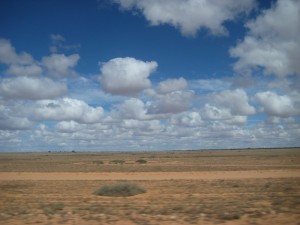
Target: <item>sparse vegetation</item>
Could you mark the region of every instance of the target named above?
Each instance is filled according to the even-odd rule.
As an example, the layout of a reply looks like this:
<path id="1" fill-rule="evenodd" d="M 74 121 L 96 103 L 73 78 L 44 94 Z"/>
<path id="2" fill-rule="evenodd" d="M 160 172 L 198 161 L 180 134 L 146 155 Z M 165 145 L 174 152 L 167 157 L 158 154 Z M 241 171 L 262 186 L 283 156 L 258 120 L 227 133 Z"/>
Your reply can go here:
<path id="1" fill-rule="evenodd" d="M 262 225 L 270 223 L 277 224 L 297 224 L 299 220 L 300 192 L 300 177 L 277 177 L 248 179 L 230 179 L 226 176 L 233 171 L 243 171 L 242 174 L 258 170 L 257 175 L 262 170 L 298 171 L 300 167 L 300 149 L 295 150 L 249 151 L 179 151 L 169 157 L 167 152 L 117 153 L 85 153 L 79 152 L 75 154 L 68 152 L 61 153 L 53 151 L 49 153 L 0 153 L 0 172 L 37 172 L 41 173 L 39 180 L 0 180 L 0 218 L 1 224 L 123 224 L 181 224 L 185 225 L 198 224 L 251 224 Z M 194 179 L 169 179 L 167 173 L 164 179 L 151 179 L 152 172 L 175 172 L 177 171 L 225 171 L 219 179 L 212 179 L 199 176 Z M 148 193 L 131 197 L 112 197 L 115 196 L 125 196 L 122 187 L 118 182 L 125 179 L 126 173 L 141 173 L 137 179 L 129 181 L 141 187 Z M 43 172 L 86 173 L 94 179 L 74 180 L 43 180 L 48 174 Z M 114 186 L 119 187 L 114 191 L 119 194 L 111 197 L 104 197 Z M 108 186 L 103 196 L 95 196 L 104 186 Z M 98 174 L 112 172 L 104 179 L 99 179 Z M 147 164 L 137 163 L 139 159 L 147 160 Z M 127 186 L 130 196 L 132 196 L 132 188 Z M 149 178 L 145 172 L 151 172 Z"/>
<path id="2" fill-rule="evenodd" d="M 226 213 L 228 212 L 224 213 L 220 215 L 219 216 L 220 219 L 227 220 L 236 220 L 240 218 L 240 215 L 237 213 Z"/>
<path id="3" fill-rule="evenodd" d="M 138 159 L 140 160 L 136 160 L 136 163 L 142 164 L 146 164 L 147 162 L 147 161 L 143 159 Z"/>
<path id="4" fill-rule="evenodd" d="M 93 161 L 93 165 L 94 164 L 100 165 L 105 163 L 104 162 L 100 160 L 95 160 L 97 161 Z"/>
<path id="5" fill-rule="evenodd" d="M 97 190 L 94 194 L 104 196 L 105 196 L 124 197 L 137 195 L 140 194 L 145 193 L 145 190 L 137 185 L 132 183 L 122 182 L 120 183 L 113 184 L 109 185 L 106 185 Z"/>
<path id="6" fill-rule="evenodd" d="M 111 160 L 110 163 L 113 164 L 124 164 L 125 162 L 125 160 Z"/>
<path id="7" fill-rule="evenodd" d="M 50 203 L 52 204 L 44 205 L 43 204 L 42 208 L 44 212 L 44 214 L 48 215 L 49 216 L 53 215 L 63 210 L 64 206 L 64 204 L 62 203 Z"/>

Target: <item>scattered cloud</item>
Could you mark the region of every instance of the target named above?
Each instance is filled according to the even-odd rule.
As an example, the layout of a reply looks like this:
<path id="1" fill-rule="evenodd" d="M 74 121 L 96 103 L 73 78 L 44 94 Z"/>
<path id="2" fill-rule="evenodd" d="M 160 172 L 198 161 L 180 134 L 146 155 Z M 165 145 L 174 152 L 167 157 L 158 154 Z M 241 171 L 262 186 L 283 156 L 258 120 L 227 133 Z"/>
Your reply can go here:
<path id="1" fill-rule="evenodd" d="M 237 58 L 234 68 L 237 74 L 232 76 L 209 79 L 190 79 L 182 77 L 158 81 L 160 77 L 151 76 L 158 68 L 157 61 L 143 61 L 132 57 L 116 58 L 100 63 L 100 74 L 90 74 L 86 76 L 80 73 L 79 54 L 66 54 L 66 51 L 77 49 L 66 43 L 66 38 L 59 34 L 50 35 L 51 42 L 50 55 L 46 55 L 37 60 L 28 53 L 17 51 L 9 40 L 0 38 L 0 61 L 1 65 L 0 78 L 0 144 L 4 149 L 23 150 L 49 150 L 57 148 L 65 150 L 138 150 L 259 147 L 282 147 L 299 145 L 300 129 L 299 121 L 300 107 L 299 76 L 300 72 L 299 63 L 300 36 L 299 25 L 299 2 L 295 0 L 277 0 L 272 7 L 261 12 L 246 24 L 246 36 L 230 50 L 231 56 Z M 249 12 L 256 5 L 254 0 L 235 1 L 231 0 L 218 1 L 214 0 L 178 0 L 154 1 L 138 0 L 113 0 L 124 10 L 139 11 L 153 26 L 165 24 L 173 26 L 186 36 L 194 36 L 203 29 L 214 35 L 227 35 L 226 22 L 236 20 L 241 14 Z M 271 77 L 261 76 L 252 76 L 258 72 L 276 75 Z"/>
<path id="2" fill-rule="evenodd" d="M 51 33 L 50 38 L 52 42 L 52 45 L 50 47 L 50 52 L 53 53 L 57 53 L 61 51 L 69 51 L 71 50 L 76 51 L 81 48 L 80 44 L 66 44 L 66 40 L 62 35 L 58 34 L 52 34 Z"/>
<path id="3" fill-rule="evenodd" d="M 247 124 L 247 116 L 235 115 L 233 115 L 229 108 L 219 108 L 215 106 L 213 106 L 209 104 L 205 104 L 204 108 L 202 110 L 202 114 L 201 114 L 204 119 L 207 119 L 213 121 L 221 121 L 225 123 L 226 124 L 239 125 L 243 125 Z"/>
<path id="4" fill-rule="evenodd" d="M 56 126 L 55 126 L 58 131 L 62 133 L 73 133 L 78 131 L 83 128 L 81 124 L 72 120 L 70 121 L 62 121 L 57 123 Z"/>
<path id="5" fill-rule="evenodd" d="M 41 75 L 43 71 L 41 67 L 35 64 L 22 65 L 18 64 L 13 64 L 9 66 L 8 70 L 5 71 L 5 73 L 9 75 L 22 76 L 37 76 Z"/>
<path id="6" fill-rule="evenodd" d="M 147 119 L 147 115 L 146 114 L 147 110 L 146 110 L 144 102 L 142 100 L 135 98 L 131 98 L 124 101 L 124 102 L 116 106 L 117 110 L 116 114 L 118 118 L 123 119 L 130 119 L 143 120 Z"/>
<path id="7" fill-rule="evenodd" d="M 92 107 L 88 105 L 84 102 L 76 99 L 66 98 L 55 100 L 41 100 L 37 101 L 33 107 L 32 112 L 32 118 L 36 120 L 40 120 L 65 121 L 69 121 L 73 120 L 79 123 L 96 123 L 101 121 L 104 111 L 102 107 Z"/>
<path id="8" fill-rule="evenodd" d="M 189 112 L 185 112 L 177 114 L 172 115 L 170 119 L 170 124 L 177 126 L 190 127 L 198 127 L 203 125 L 204 121 L 203 121 L 199 112 L 191 111 Z"/>
<path id="9" fill-rule="evenodd" d="M 77 74 L 73 68 L 76 66 L 80 57 L 78 54 L 74 54 L 67 56 L 63 54 L 53 54 L 49 56 L 47 56 L 42 58 L 42 64 L 48 69 L 48 73 L 50 76 L 57 77 L 61 77 L 72 76 L 77 75 Z"/>
<path id="10" fill-rule="evenodd" d="M 52 34 L 51 33 L 50 38 L 54 44 L 57 43 L 64 42 L 65 40 L 65 39 L 62 35 L 58 34 Z"/>
<path id="11" fill-rule="evenodd" d="M 184 78 L 180 77 L 179 79 L 168 79 L 164 81 L 160 82 L 157 88 L 158 93 L 162 94 L 166 94 L 175 91 L 179 91 L 186 90 L 188 86 L 188 84 L 186 80 Z"/>
<path id="12" fill-rule="evenodd" d="M 255 19 L 249 21 L 246 25 L 249 31 L 245 38 L 234 47 L 230 49 L 231 56 L 239 59 L 234 65 L 234 68 L 237 72 L 250 74 L 252 70 L 258 69 L 262 69 L 264 74 L 270 74 L 282 77 L 295 74 L 300 75 L 300 50 L 299 52 L 300 46 L 300 2 L 297 0 L 278 0 L 271 8 L 264 11 Z"/>
<path id="13" fill-rule="evenodd" d="M 31 55 L 25 52 L 20 53 L 18 54 L 15 49 L 11 44 L 9 40 L 1 38 L 0 39 L 0 63 L 9 64 L 31 64 L 33 61 L 33 59 Z"/>
<path id="14" fill-rule="evenodd" d="M 147 62 L 142 61 L 134 58 L 127 57 L 125 58 L 116 58 L 112 59 L 105 63 L 101 63 L 101 75 L 99 78 L 102 87 L 104 91 L 113 95 L 121 95 L 130 96 L 135 95 L 147 88 L 151 88 L 151 82 L 148 77 L 155 71 L 158 65 L 155 61 Z"/>
<path id="15" fill-rule="evenodd" d="M 166 114 L 171 113 L 171 114 L 183 112 L 189 109 L 192 105 L 194 96 L 194 92 L 192 91 L 175 91 L 162 95 L 157 95 L 157 99 L 149 106 L 148 113 L 151 114 Z"/>
<path id="16" fill-rule="evenodd" d="M 255 108 L 248 103 L 248 97 L 245 91 L 244 91 L 240 89 L 235 89 L 237 90 L 226 90 L 216 94 L 211 95 L 212 101 L 218 106 L 229 110 L 231 114 L 236 115 L 241 115 L 243 116 L 248 115 L 255 114 Z"/>
<path id="17" fill-rule="evenodd" d="M 266 114 L 270 116 L 283 117 L 288 117 L 298 115 L 300 115 L 300 101 L 298 98 L 294 100 L 290 96 L 286 95 L 279 95 L 276 93 L 269 91 L 265 91 L 267 92 L 260 92 L 255 95 L 255 98 L 262 108 L 262 111 L 266 113 Z"/>
<path id="18" fill-rule="evenodd" d="M 255 0 L 238 0 L 240 1 L 228 0 L 219 1 L 211 0 L 163 0 L 165 1 L 155 0 L 151 1 L 145 0 L 114 0 L 115 3 L 119 4 L 122 9 L 127 10 L 137 10 L 141 12 L 151 25 L 155 26 L 164 24 L 168 24 L 180 30 L 181 33 L 185 36 L 195 36 L 200 29 L 207 29 L 214 35 L 226 35 L 228 32 L 224 25 L 225 22 L 235 20 L 241 13 L 246 13 L 255 7 Z"/>
<path id="19" fill-rule="evenodd" d="M 3 105 L 0 105 L 0 130 L 27 130 L 32 129 L 33 125 L 34 124 L 25 117 L 19 117 L 12 114 L 16 114 L 8 107 Z"/>
<path id="20" fill-rule="evenodd" d="M 48 78 L 24 77 L 18 77 L 14 78 L 7 78 L 0 80 L 0 98 L 9 99 L 32 99 L 30 100 L 46 99 L 58 97 L 65 95 L 67 92 L 67 86 L 63 83 L 56 82 Z"/>

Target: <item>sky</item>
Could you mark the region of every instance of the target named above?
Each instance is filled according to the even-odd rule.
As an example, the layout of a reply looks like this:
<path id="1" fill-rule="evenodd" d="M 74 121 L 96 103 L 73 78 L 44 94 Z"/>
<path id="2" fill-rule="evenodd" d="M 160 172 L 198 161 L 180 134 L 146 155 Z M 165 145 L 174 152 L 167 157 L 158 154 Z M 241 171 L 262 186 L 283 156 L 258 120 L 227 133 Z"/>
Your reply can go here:
<path id="1" fill-rule="evenodd" d="M 53 0 L 49 1 L 31 0 L 1 0 L 0 5 L 0 151 L 144 151 L 165 150 L 300 147 L 300 0 L 105 0 Z"/>

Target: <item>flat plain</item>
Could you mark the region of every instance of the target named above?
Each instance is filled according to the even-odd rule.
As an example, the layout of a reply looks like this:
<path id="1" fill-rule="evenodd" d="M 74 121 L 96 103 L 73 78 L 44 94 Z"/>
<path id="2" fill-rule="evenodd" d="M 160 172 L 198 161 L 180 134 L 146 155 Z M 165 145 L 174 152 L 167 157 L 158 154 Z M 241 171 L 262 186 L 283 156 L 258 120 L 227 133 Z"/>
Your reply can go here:
<path id="1" fill-rule="evenodd" d="M 84 152 L 10 153 L 0 153 L 0 224 L 45 224 L 49 225 L 60 224 L 91 224 L 145 225 L 172 224 L 176 225 L 201 224 L 232 224 L 236 225 L 253 224 L 273 224 L 300 225 L 300 148 L 291 149 L 256 149 L 234 150 L 171 151 L 159 152 L 106 152 L 100 153 Z M 98 196 L 93 193 L 103 185 L 112 184 L 125 181 L 136 184 L 144 189 L 146 193 L 128 197 L 116 197 Z"/>

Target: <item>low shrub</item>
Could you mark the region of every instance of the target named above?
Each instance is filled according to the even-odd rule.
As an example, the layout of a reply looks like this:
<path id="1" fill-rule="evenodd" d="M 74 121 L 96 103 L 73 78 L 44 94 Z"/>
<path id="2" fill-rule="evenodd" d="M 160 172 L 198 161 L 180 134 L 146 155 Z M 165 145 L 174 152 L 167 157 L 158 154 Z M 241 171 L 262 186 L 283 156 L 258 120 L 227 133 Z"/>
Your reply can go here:
<path id="1" fill-rule="evenodd" d="M 122 164 L 126 162 L 123 160 L 113 160 L 109 162 L 112 164 Z"/>
<path id="2" fill-rule="evenodd" d="M 120 183 L 106 185 L 94 192 L 94 194 L 102 196 L 124 197 L 132 196 L 140 194 L 145 193 L 145 190 L 137 185 L 132 183 L 122 182 Z"/>
<path id="3" fill-rule="evenodd" d="M 136 160 L 136 163 L 145 164 L 147 163 L 147 161 L 143 159 L 138 159 L 140 160 Z"/>
<path id="4" fill-rule="evenodd" d="M 93 163 L 98 165 L 103 164 L 104 164 L 104 162 L 100 160 L 96 160 L 98 161 L 93 161 Z"/>
<path id="5" fill-rule="evenodd" d="M 224 213 L 220 215 L 219 218 L 225 220 L 235 220 L 240 219 L 240 214 L 236 213 Z"/>

